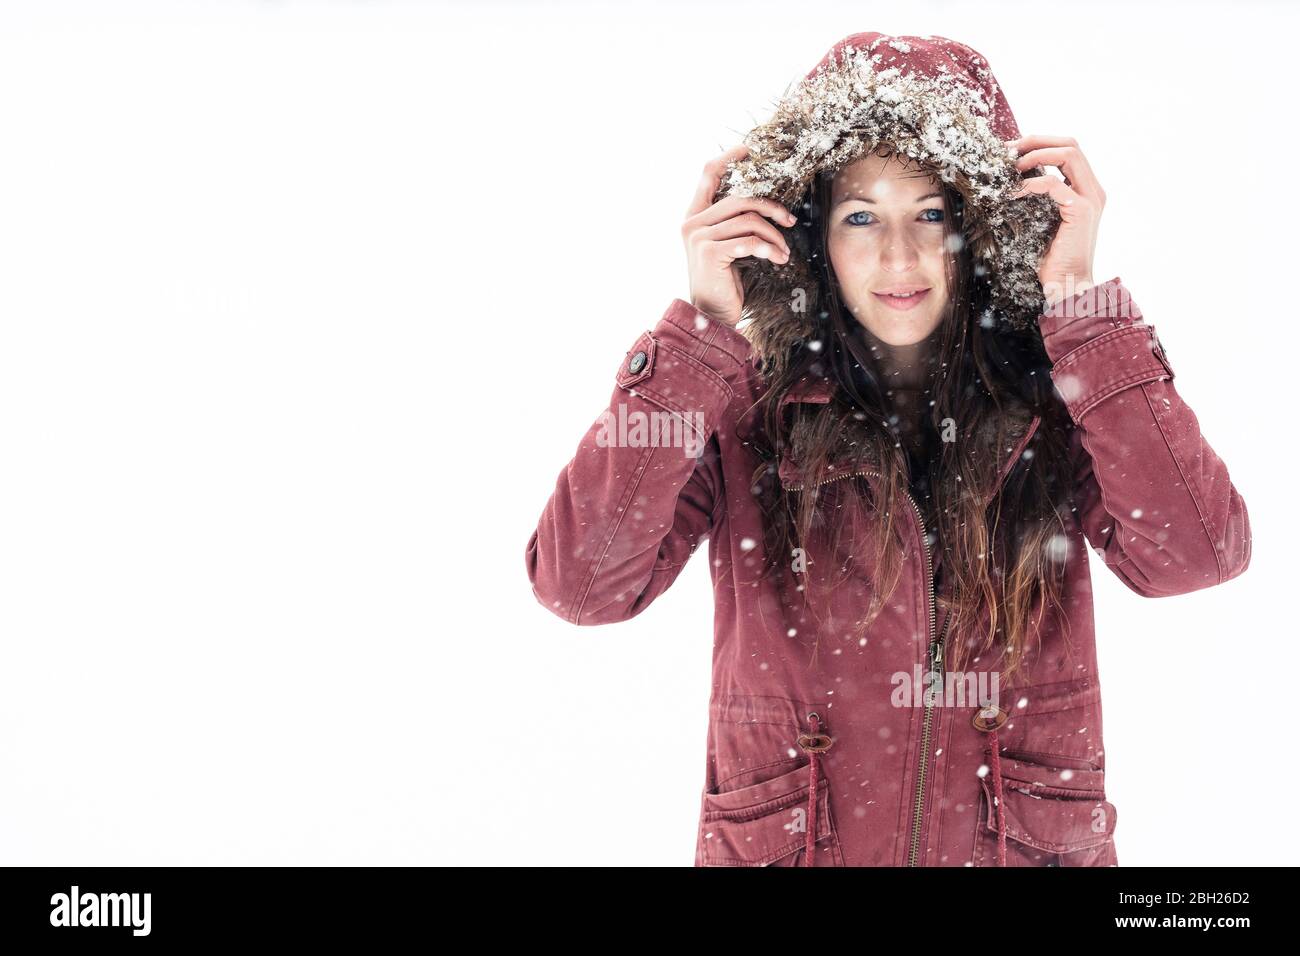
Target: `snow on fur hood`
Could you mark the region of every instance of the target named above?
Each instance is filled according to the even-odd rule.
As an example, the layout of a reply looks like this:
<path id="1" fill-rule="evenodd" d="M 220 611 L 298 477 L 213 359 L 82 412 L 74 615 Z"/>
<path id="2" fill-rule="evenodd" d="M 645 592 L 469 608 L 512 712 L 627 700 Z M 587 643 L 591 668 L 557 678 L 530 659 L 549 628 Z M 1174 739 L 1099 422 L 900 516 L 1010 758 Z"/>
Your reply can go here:
<path id="1" fill-rule="evenodd" d="M 1036 268 L 1061 220 L 1054 201 L 1036 193 L 1012 200 L 1008 197 L 1024 177 L 1042 173 L 1016 169 L 1014 151 L 1006 142 L 1021 135 L 1007 100 L 983 56 L 964 44 L 938 36 L 889 36 L 871 31 L 852 35 L 836 43 L 817 66 L 778 100 L 773 117 L 742 137 L 751 154 L 730 164 L 714 200 L 730 195 L 766 197 L 793 209 L 801 205 L 818 171 L 835 172 L 885 144 L 930 167 L 965 199 L 965 236 L 975 256 L 976 274 L 989 283 L 990 319 L 1021 331 L 1035 329 L 1044 300 Z M 815 321 L 819 306 L 805 222 L 783 231 L 792 252 L 786 265 L 750 257 L 736 262 L 744 287 L 744 331 L 761 363 L 781 362 L 798 341 L 816 336 Z"/>

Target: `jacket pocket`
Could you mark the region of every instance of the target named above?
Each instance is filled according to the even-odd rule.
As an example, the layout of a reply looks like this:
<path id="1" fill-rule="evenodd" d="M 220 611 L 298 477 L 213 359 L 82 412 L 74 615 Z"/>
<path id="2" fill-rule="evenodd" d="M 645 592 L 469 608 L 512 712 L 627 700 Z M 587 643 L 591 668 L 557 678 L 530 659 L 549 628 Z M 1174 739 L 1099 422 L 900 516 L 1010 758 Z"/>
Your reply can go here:
<path id="1" fill-rule="evenodd" d="M 723 792 L 704 790 L 702 797 L 700 853 L 697 866 L 802 866 L 807 839 L 809 788 L 809 766 L 805 761 L 801 766 L 766 781 Z M 830 811 L 828 778 L 821 776 L 817 781 L 815 866 L 844 866 L 842 852 Z"/>
<path id="2" fill-rule="evenodd" d="M 1064 768 L 1003 756 L 1000 760 L 1007 866 L 1106 866 L 1116 864 L 1113 836 L 1116 824 L 1116 809 L 1105 797 L 1104 770 Z M 998 824 L 992 773 L 980 778 L 982 792 L 973 863 L 978 866 L 997 866 Z"/>

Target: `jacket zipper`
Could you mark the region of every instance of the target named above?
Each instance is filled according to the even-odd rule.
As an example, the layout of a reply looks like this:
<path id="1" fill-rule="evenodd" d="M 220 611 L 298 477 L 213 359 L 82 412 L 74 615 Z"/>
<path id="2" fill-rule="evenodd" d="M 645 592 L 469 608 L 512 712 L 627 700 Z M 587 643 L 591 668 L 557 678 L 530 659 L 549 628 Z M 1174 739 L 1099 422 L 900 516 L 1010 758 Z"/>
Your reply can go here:
<path id="1" fill-rule="evenodd" d="M 923 727 L 918 764 L 918 774 L 908 855 L 907 866 L 916 866 L 927 779 L 927 769 L 932 721 L 932 703 L 927 693 L 924 706 Z M 934 572 L 926 536 L 924 516 L 910 491 L 905 491 L 916 515 L 926 562 L 929 597 L 929 627 L 930 643 L 927 649 L 927 660 L 930 665 L 930 672 L 942 673 L 941 669 L 943 658 L 943 635 L 935 635 L 937 608 L 934 579 Z M 849 477 L 879 475 L 879 471 L 856 471 L 815 482 L 813 488 Z M 791 486 L 789 490 L 803 490 L 805 485 Z M 945 619 L 944 632 L 948 629 L 949 619 Z"/>
<path id="2" fill-rule="evenodd" d="M 914 807 L 912 831 L 907 866 L 915 866 L 918 853 L 927 776 L 927 766 L 930 747 L 933 704 L 927 693 L 924 706 L 923 728 L 919 761 L 917 792 Z M 944 634 L 940 633 L 931 643 L 929 656 L 930 662 L 930 672 L 939 674 L 939 681 L 935 689 L 937 693 L 942 693 L 943 640 Z M 943 631 L 946 632 L 949 621 L 946 617 Z M 937 613 L 932 602 L 931 614 Z M 931 576 L 931 586 L 933 595 L 933 576 Z M 933 617 L 931 627 L 933 634 Z"/>

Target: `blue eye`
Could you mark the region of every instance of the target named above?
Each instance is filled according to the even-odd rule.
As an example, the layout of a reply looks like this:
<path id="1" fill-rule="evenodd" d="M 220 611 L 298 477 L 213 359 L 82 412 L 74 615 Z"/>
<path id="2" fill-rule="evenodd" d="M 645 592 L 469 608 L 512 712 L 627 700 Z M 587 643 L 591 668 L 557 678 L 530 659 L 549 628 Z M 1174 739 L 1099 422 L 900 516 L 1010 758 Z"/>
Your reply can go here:
<path id="1" fill-rule="evenodd" d="M 853 217 L 860 216 L 868 216 L 872 214 L 865 210 L 856 210 L 845 217 L 844 222 L 850 225 L 859 226 L 869 225 L 869 223 L 860 221 L 855 221 Z M 922 216 L 932 213 L 936 214 L 936 218 L 926 218 L 922 221 L 929 223 L 942 223 L 944 220 L 944 213 L 942 209 L 938 208 L 930 208 L 923 211 Z"/>

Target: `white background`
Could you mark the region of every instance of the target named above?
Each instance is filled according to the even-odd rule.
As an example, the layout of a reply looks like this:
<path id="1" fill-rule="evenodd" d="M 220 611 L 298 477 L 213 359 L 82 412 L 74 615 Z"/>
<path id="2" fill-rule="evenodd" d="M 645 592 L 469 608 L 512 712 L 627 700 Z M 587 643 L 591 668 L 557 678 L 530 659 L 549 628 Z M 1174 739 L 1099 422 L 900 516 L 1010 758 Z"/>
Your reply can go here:
<path id="1" fill-rule="evenodd" d="M 41 865 L 466 863 L 691 865 L 705 758 L 713 611 L 706 560 L 697 556 L 670 591 L 632 622 L 586 630 L 567 625 L 533 600 L 523 550 L 560 470 L 607 399 L 626 349 L 688 286 L 678 228 L 704 162 L 737 141 L 838 38 L 861 31 L 952 36 L 987 56 L 1025 132 L 1075 136 L 1108 194 L 1094 278 L 1121 276 L 1169 351 L 1179 387 L 1248 503 L 1255 538 L 1252 568 L 1222 588 L 1154 601 L 1132 594 L 1093 557 L 1110 795 L 1121 865 L 1294 863 L 1298 833 L 1285 799 L 1296 791 L 1293 581 L 1296 309 L 1292 159 L 1300 150 L 1293 114 L 1296 14 L 1282 5 L 982 4 L 760 3 L 672 4 L 154 3 L 76 4 L 48 0 L 0 7 L 0 448 L 0 863 Z"/>

